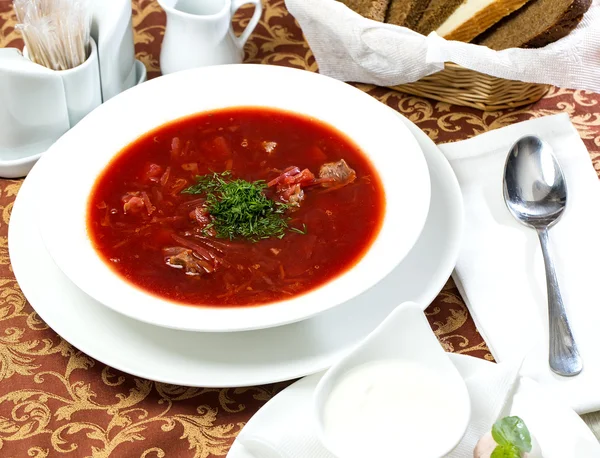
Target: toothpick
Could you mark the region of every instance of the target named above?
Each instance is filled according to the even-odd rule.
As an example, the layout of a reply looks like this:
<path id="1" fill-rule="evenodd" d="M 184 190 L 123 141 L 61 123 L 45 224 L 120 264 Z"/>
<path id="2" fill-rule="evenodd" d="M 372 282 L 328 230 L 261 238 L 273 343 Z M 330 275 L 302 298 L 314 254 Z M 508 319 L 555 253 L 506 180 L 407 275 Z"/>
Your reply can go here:
<path id="1" fill-rule="evenodd" d="M 87 60 L 89 48 L 90 30 L 89 0 L 14 0 L 14 7 L 19 24 L 17 28 L 21 33 L 28 50 L 30 60 L 53 70 L 64 70 L 77 67 Z"/>

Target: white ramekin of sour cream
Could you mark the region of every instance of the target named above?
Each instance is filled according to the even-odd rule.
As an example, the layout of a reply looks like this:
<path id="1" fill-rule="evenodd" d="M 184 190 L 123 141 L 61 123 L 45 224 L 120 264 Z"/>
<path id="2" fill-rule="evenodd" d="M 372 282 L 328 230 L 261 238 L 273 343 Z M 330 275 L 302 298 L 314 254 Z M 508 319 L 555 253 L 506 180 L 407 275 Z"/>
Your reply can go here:
<path id="1" fill-rule="evenodd" d="M 438 342 L 420 308 L 414 304 L 408 303 L 400 306 L 358 347 L 349 355 L 330 369 L 321 380 L 315 392 L 315 403 L 317 431 L 322 444 L 338 458 L 361 458 L 373 456 L 424 458 L 442 457 L 452 450 L 460 441 L 468 425 L 470 417 L 470 398 L 464 381 Z"/>

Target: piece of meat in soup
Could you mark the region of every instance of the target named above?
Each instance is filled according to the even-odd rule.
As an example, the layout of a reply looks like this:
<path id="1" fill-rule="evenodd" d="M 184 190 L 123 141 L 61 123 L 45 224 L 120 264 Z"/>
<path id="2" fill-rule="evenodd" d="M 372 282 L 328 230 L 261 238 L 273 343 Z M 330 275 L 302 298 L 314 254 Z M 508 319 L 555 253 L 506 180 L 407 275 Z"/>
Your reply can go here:
<path id="1" fill-rule="evenodd" d="M 323 187 L 335 187 L 344 186 L 353 182 L 356 177 L 356 173 L 353 169 L 349 167 L 345 160 L 342 159 L 338 161 L 324 164 L 320 167 L 319 178 L 325 180 L 321 183 Z"/>
<path id="2" fill-rule="evenodd" d="M 202 275 L 207 273 L 211 273 L 214 269 L 209 263 L 204 260 L 196 258 L 192 250 L 180 247 L 163 248 L 163 255 L 165 258 L 167 265 L 176 268 L 184 270 L 187 275 Z"/>

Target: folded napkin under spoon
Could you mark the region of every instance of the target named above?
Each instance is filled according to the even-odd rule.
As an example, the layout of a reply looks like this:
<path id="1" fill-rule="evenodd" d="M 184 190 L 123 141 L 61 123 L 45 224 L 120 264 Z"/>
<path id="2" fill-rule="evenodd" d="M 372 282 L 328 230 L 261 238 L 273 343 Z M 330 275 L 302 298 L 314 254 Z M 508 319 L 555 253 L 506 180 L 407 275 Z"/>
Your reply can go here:
<path id="1" fill-rule="evenodd" d="M 509 210 L 519 222 L 536 230 L 540 240 L 546 272 L 549 314 L 549 364 L 552 371 L 563 376 L 574 376 L 581 372 L 583 364 L 567 318 L 556 276 L 554 264 L 548 248 L 548 229 L 561 218 L 567 203 L 567 189 L 562 169 L 554 157 L 551 146 L 536 136 L 526 136 L 517 141 L 512 147 L 506 160 L 504 178 L 504 199 Z"/>

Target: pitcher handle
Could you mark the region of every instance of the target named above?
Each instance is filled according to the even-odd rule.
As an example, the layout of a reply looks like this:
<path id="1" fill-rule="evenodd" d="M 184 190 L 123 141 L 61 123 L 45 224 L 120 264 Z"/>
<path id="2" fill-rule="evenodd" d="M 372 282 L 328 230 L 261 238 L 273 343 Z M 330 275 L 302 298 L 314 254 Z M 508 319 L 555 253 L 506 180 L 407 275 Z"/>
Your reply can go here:
<path id="1" fill-rule="evenodd" d="M 235 39 L 239 47 L 243 49 L 246 42 L 253 31 L 258 24 L 262 13 L 262 7 L 261 0 L 232 0 L 231 5 L 231 16 L 233 16 L 238 9 L 242 6 L 246 4 L 253 4 L 255 7 L 253 15 L 248 24 L 240 36 Z"/>

